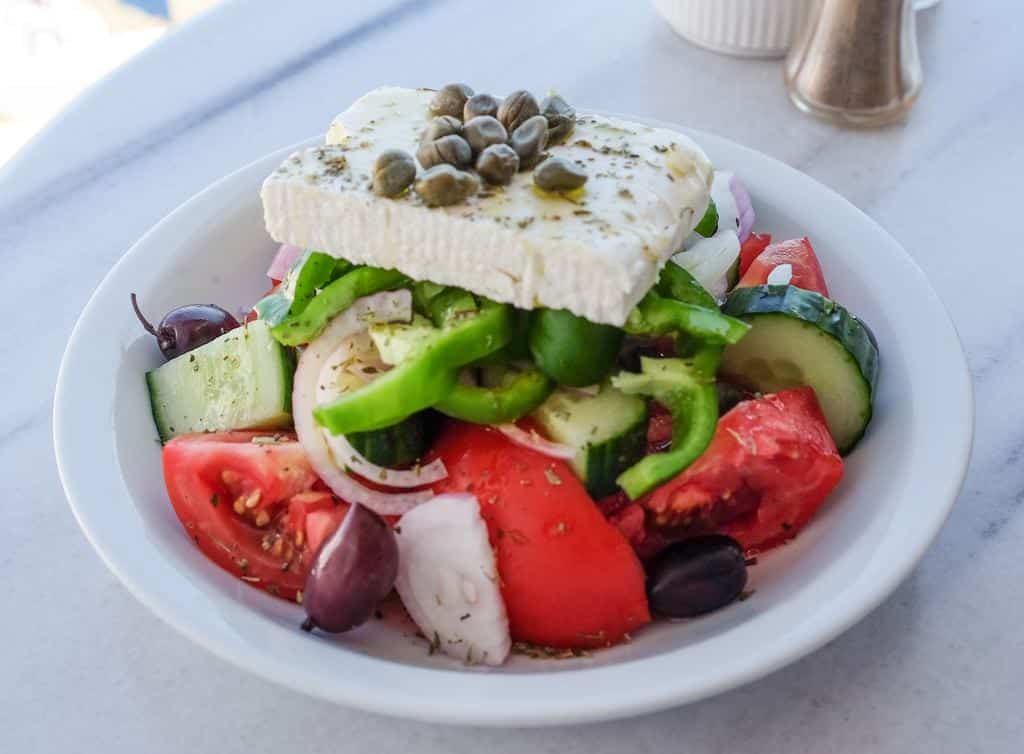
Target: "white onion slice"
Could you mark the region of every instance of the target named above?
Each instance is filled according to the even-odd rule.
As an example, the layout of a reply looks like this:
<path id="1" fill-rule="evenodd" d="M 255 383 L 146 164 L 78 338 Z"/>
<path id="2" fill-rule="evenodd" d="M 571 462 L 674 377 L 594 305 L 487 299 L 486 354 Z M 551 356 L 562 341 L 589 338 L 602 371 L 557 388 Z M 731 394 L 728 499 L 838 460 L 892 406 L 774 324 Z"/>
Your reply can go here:
<path id="1" fill-rule="evenodd" d="M 510 653 L 511 640 L 506 608 L 500 589 L 500 581 L 494 552 L 489 541 L 487 528 L 481 516 L 477 499 L 470 494 L 442 494 L 404 515 L 395 531 L 399 550 L 399 566 L 395 586 L 409 615 L 431 643 L 431 647 L 470 664 L 500 665 Z"/>
<path id="2" fill-rule="evenodd" d="M 293 416 L 296 433 L 313 469 L 335 494 L 347 502 L 361 504 L 381 515 L 400 515 L 434 496 L 431 490 L 401 493 L 385 493 L 370 489 L 349 476 L 335 463 L 323 434 L 313 415 L 313 411 L 317 404 L 317 389 L 322 366 L 343 341 L 366 329 L 371 322 L 408 321 L 412 316 L 411 293 L 405 290 L 375 294 L 359 299 L 347 310 L 333 319 L 324 332 L 307 346 L 300 357 L 294 378 L 293 399 Z"/>
<path id="3" fill-rule="evenodd" d="M 266 273 L 267 277 L 279 281 L 284 280 L 288 272 L 292 265 L 304 251 L 298 246 L 283 244 L 275 255 Z"/>
<path id="4" fill-rule="evenodd" d="M 755 222 L 756 216 L 749 193 L 743 183 L 736 175 L 732 174 L 729 181 L 729 187 L 735 201 L 739 222 L 737 234 L 741 244 L 748 238 Z"/>
<path id="5" fill-rule="evenodd" d="M 564 460 L 571 460 L 576 456 L 577 450 L 570 446 L 553 442 L 542 437 L 535 431 L 527 431 L 512 423 L 507 423 L 493 426 L 512 442 L 517 445 L 533 450 L 547 456 Z"/>

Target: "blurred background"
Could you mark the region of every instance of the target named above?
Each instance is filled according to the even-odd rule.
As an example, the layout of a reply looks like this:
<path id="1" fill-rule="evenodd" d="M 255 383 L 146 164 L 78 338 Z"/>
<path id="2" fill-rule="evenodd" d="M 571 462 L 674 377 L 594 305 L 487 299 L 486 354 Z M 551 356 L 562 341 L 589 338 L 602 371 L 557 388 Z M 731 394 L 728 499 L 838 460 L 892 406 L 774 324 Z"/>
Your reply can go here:
<path id="1" fill-rule="evenodd" d="M 121 63 L 157 40 L 173 25 L 183 22 L 215 4 L 216 0 L 0 0 L 0 166 L 49 119 L 84 89 Z"/>

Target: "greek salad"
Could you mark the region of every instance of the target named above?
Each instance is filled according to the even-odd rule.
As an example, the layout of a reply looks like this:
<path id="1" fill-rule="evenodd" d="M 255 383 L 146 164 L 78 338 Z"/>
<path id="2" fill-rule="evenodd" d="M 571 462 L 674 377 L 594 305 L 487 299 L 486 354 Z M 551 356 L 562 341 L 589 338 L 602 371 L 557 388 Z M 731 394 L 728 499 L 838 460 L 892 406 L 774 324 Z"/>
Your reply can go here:
<path id="1" fill-rule="evenodd" d="M 152 325 L 133 293 L 134 312 L 167 361 L 146 374 L 169 499 L 188 536 L 211 561 L 254 587 L 303 606 L 305 631 L 347 632 L 372 619 L 394 592 L 428 648 L 472 664 L 501 665 L 512 651 L 543 657 L 571 656 L 624 642 L 654 619 L 694 618 L 743 598 L 754 556 L 797 537 L 843 476 L 843 456 L 853 451 L 870 421 L 878 371 L 878 346 L 868 326 L 830 297 L 825 275 L 809 238 L 780 240 L 757 230 L 754 206 L 739 176 L 713 169 L 703 151 L 684 134 L 577 111 L 557 93 L 540 100 L 523 90 L 500 99 L 454 83 L 436 91 L 383 87 L 362 98 L 332 122 L 325 145 L 292 154 L 264 183 L 262 195 L 268 231 L 281 244 L 267 271 L 270 289 L 242 316 L 210 304 L 181 306 Z"/>

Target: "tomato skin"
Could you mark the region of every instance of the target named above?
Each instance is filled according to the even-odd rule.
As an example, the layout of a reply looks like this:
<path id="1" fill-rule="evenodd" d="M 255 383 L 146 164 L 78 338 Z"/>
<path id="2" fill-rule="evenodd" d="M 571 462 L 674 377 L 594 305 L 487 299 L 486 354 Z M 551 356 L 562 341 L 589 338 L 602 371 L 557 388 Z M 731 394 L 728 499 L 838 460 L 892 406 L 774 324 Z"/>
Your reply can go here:
<path id="1" fill-rule="evenodd" d="M 477 496 L 496 556 L 513 639 L 557 648 L 598 648 L 624 640 L 627 634 L 650 621 L 643 568 L 627 541 L 601 514 L 567 464 L 513 444 L 493 429 L 454 421 L 446 427 L 435 449 L 448 468 L 449 477 L 434 486 L 437 491 L 466 491 Z"/>
<path id="2" fill-rule="evenodd" d="M 760 234 L 752 232 L 745 241 L 741 244 L 739 263 L 739 275 L 744 275 L 757 256 L 771 243 L 772 234 Z"/>
<path id="3" fill-rule="evenodd" d="M 167 443 L 163 450 L 164 479 L 172 505 L 185 530 L 205 555 L 222 568 L 275 595 L 292 600 L 302 589 L 317 546 L 340 522 L 349 508 L 327 492 L 311 490 L 318 480 L 295 437 L 278 434 L 276 443 L 254 444 L 252 438 L 276 436 L 255 431 L 181 435 Z M 240 516 L 234 509 L 236 499 L 251 499 L 256 492 L 259 499 Z"/>
<path id="4" fill-rule="evenodd" d="M 793 274 L 790 284 L 804 289 L 818 292 L 827 297 L 829 296 L 824 274 L 809 239 L 805 238 L 784 241 L 770 245 L 757 255 L 741 278 L 736 287 L 749 287 L 766 284 L 769 275 L 778 265 L 791 264 Z"/>
<path id="5" fill-rule="evenodd" d="M 720 419 L 713 441 L 703 455 L 687 470 L 640 501 L 647 512 L 647 523 L 657 528 L 659 535 L 673 540 L 709 532 L 720 532 L 736 538 L 748 553 L 763 551 L 793 538 L 805 526 L 843 475 L 843 465 L 812 388 L 801 387 L 742 402 Z M 633 538 L 634 543 L 642 543 L 645 537 Z M 627 523 L 633 532 L 636 526 L 632 520 Z"/>

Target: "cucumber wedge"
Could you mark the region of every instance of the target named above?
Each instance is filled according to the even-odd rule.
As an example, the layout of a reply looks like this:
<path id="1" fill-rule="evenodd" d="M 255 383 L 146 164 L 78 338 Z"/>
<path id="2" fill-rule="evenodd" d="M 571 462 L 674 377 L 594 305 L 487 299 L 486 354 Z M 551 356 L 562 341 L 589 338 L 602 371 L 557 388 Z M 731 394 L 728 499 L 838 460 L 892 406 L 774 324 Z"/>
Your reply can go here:
<path id="1" fill-rule="evenodd" d="M 723 307 L 724 312 L 747 321 L 753 327 L 740 342 L 725 349 L 720 372 L 731 381 L 758 392 L 772 392 L 799 385 L 809 385 L 814 388 L 839 451 L 844 454 L 852 450 L 863 434 L 872 416 L 872 401 L 878 377 L 879 357 L 877 345 L 869 329 L 843 307 L 817 293 L 790 286 L 766 285 L 734 290 Z"/>
<path id="2" fill-rule="evenodd" d="M 396 424 L 383 429 L 364 432 L 350 433 L 346 438 L 353 448 L 371 463 L 391 468 L 396 468 L 408 466 L 419 460 L 429 448 L 430 430 L 427 412 L 419 412 Z"/>
<path id="3" fill-rule="evenodd" d="M 598 499 L 613 493 L 618 489 L 615 481 L 618 476 L 642 457 L 646 449 L 648 411 L 645 400 L 639 397 L 627 395 L 609 386 L 603 386 L 598 394 L 592 396 L 558 389 L 532 415 L 551 440 L 577 448 L 577 453 L 571 464 L 593 498 Z"/>
<path id="4" fill-rule="evenodd" d="M 165 442 L 178 435 L 193 432 L 259 428 L 272 429 L 289 427 L 291 423 L 291 403 L 292 381 L 295 365 L 292 349 L 282 346 L 271 336 L 268 324 L 260 319 L 224 334 L 207 344 L 174 359 L 146 374 L 153 415 L 161 440 Z"/>

